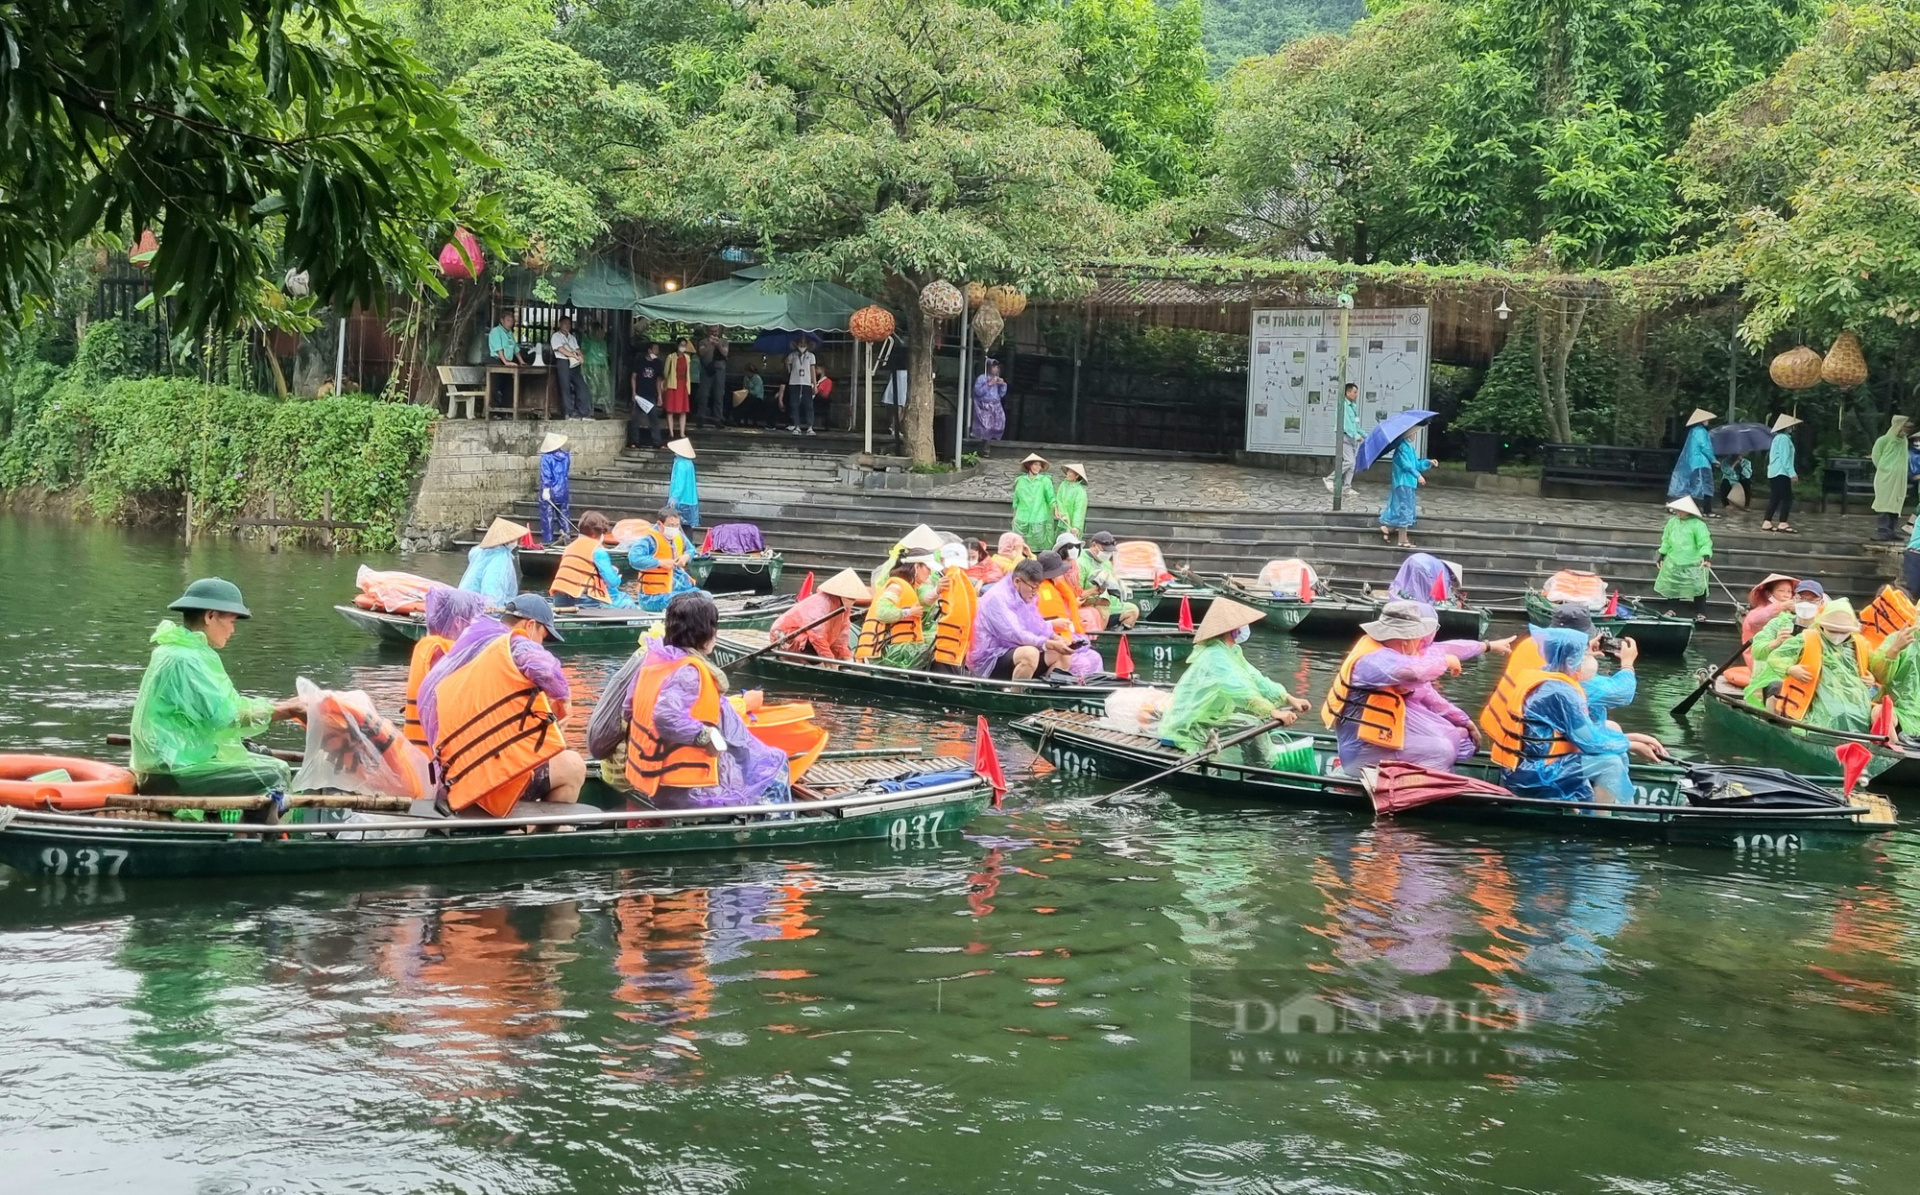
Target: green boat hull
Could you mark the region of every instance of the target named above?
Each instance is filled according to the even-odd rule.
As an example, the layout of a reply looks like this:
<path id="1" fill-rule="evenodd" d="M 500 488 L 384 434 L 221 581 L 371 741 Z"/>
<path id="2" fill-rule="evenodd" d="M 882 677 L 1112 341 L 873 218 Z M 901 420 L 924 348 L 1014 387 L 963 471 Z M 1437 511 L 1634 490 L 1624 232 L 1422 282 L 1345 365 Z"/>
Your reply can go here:
<path id="1" fill-rule="evenodd" d="M 559 650 L 633 649 L 642 635 L 665 617 L 662 613 L 629 610 L 594 616 L 557 614 L 554 622 L 564 641 L 549 644 Z M 386 644 L 409 647 L 427 633 L 422 617 L 366 610 L 345 603 L 334 608 L 350 623 Z M 790 597 L 769 598 L 721 605 L 721 628 L 766 628 L 794 603 Z"/>
<path id="2" fill-rule="evenodd" d="M 1633 639 L 1643 655 L 1674 658 L 1684 655 L 1695 629 L 1692 619 L 1640 614 L 1628 604 L 1623 603 L 1632 613 L 1622 617 L 1594 616 L 1595 629 L 1615 637 Z M 1549 626 L 1553 608 L 1551 603 L 1538 593 L 1530 592 L 1525 597 L 1525 611 L 1530 624 L 1537 627 Z"/>
<path id="3" fill-rule="evenodd" d="M 1182 597 L 1186 599 L 1191 616 L 1196 624 L 1204 617 L 1217 593 L 1213 587 L 1176 580 L 1154 591 L 1155 599 L 1152 605 L 1142 602 L 1141 620 L 1163 623 L 1178 623 Z"/>
<path id="4" fill-rule="evenodd" d="M 1264 618 L 1253 626 L 1255 630 L 1286 632 L 1292 630 L 1312 613 L 1314 604 L 1294 599 L 1283 599 L 1260 593 L 1230 580 L 1221 587 L 1221 592 L 1229 598 L 1262 612 Z"/>
<path id="5" fill-rule="evenodd" d="M 1709 718 L 1720 732 L 1742 745 L 1756 760 L 1805 774 L 1831 774 L 1839 768 L 1835 749 L 1857 739 L 1803 724 L 1787 725 L 1747 706 L 1738 695 L 1716 688 L 1701 699 Z M 1880 790 L 1905 795 L 1920 789 L 1920 751 L 1891 747 L 1881 742 L 1867 742 L 1871 757 L 1862 777 Z"/>
<path id="6" fill-rule="evenodd" d="M 1748 817 L 1701 811 L 1687 804 L 1680 792 L 1681 769 L 1656 765 L 1633 767 L 1637 802 L 1596 812 L 1559 802 L 1497 803 L 1457 797 L 1404 811 L 1406 815 L 1497 824 L 1551 832 L 1688 844 L 1758 854 L 1857 846 L 1867 839 L 1895 828 L 1891 821 L 1869 822 L 1870 806 L 1859 806 L 1859 814 L 1813 818 L 1753 811 Z M 1314 740 L 1315 772 L 1285 772 L 1226 759 L 1208 760 L 1165 778 L 1167 784 L 1216 796 L 1373 814 L 1372 802 L 1360 780 L 1340 774 L 1334 766 L 1336 743 L 1330 734 L 1296 735 L 1281 729 L 1279 736 Z M 1129 782 L 1154 776 L 1180 761 L 1180 753 L 1151 739 L 1110 730 L 1084 714 L 1041 713 L 1017 720 L 1012 728 L 1040 755 L 1070 774 Z M 1484 756 L 1459 764 L 1459 773 L 1499 784 L 1498 770 Z"/>
<path id="7" fill-rule="evenodd" d="M 695 555 L 691 561 L 689 570 L 696 584 L 715 592 L 748 592 L 771 593 L 777 589 L 783 570 L 783 557 L 781 553 L 774 552 L 764 555 L 745 555 L 727 554 Z"/>

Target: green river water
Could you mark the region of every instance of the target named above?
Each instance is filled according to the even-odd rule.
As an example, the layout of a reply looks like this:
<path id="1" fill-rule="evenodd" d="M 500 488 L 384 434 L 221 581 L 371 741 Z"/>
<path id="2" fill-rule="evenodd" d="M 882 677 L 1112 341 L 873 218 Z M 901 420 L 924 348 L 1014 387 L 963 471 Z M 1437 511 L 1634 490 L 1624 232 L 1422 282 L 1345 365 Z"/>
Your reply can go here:
<path id="1" fill-rule="evenodd" d="M 1014 786 L 1006 805 L 931 849 L 862 847 L 621 867 L 537 868 L 187 883 L 0 877 L 0 1190 L 26 1192 L 1144 1192 L 1718 1192 L 1911 1191 L 1920 1139 L 1912 1016 L 1920 851 L 1906 832 L 1845 853 L 1748 857 L 1407 820 L 1389 823 L 1162 793 L 1119 808 L 1064 808 L 1094 788 L 1041 766 L 1003 730 L 996 736 Z M 185 556 L 176 538 L 0 517 L 0 738 L 9 750 L 103 754 L 102 735 L 124 728 L 153 626 L 187 579 L 214 572 L 240 582 L 255 611 L 225 655 L 242 690 L 279 696 L 301 675 L 398 705 L 406 659 L 375 648 L 329 609 L 350 594 L 357 558 L 208 541 Z M 1382 1008 L 1525 1008 L 1525 1057 L 1448 1058 L 1442 1067 L 1356 1054 L 1280 1079 L 1256 1057 L 1235 1074 L 1195 1063 L 1194 1038 L 1227 1014 L 1205 997 L 1224 973 L 1275 998 L 1334 989 Z M 840 746 L 969 736 L 972 716 L 822 703 Z M 1319 697 L 1337 650 L 1257 635 L 1249 653 L 1285 683 Z M 1660 712 L 1690 684 L 1679 667 L 1648 662 L 1628 725 L 1703 748 Z M 1465 705 L 1486 691 L 1489 670 L 1473 666 L 1447 687 Z M 591 694 L 617 661 L 579 656 L 571 671 Z M 462 561 L 445 555 L 406 565 L 451 580 Z M 1722 657 L 1731 645 L 1709 641 L 1687 667 Z"/>

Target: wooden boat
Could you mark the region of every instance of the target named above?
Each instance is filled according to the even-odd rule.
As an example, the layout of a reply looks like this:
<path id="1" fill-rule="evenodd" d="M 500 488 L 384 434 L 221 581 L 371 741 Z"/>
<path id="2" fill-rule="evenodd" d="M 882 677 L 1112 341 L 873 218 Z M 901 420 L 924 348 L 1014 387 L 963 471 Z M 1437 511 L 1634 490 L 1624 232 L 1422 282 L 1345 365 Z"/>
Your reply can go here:
<path id="1" fill-rule="evenodd" d="M 1051 708 L 1103 709 L 1106 696 L 1118 688 L 1131 688 L 1130 683 L 1111 680 L 1084 684 L 1038 680 L 998 681 L 926 671 L 895 668 L 871 662 L 824 661 L 814 655 L 781 649 L 761 655 L 743 664 L 743 669 L 783 681 L 787 686 L 813 686 L 891 698 L 908 698 L 934 707 L 1016 714 Z M 725 670 L 741 658 L 768 645 L 771 637 L 765 630 L 727 629 L 721 631 L 712 653 L 714 663 Z"/>
<path id="2" fill-rule="evenodd" d="M 1616 616 L 1595 615 L 1593 619 L 1595 629 L 1611 636 L 1634 639 L 1643 655 L 1667 657 L 1683 656 L 1689 644 L 1696 625 L 1690 618 L 1670 617 L 1653 613 L 1623 599 L 1619 605 L 1620 614 Z M 1525 596 L 1525 613 L 1530 625 L 1541 627 L 1549 626 L 1553 605 L 1538 592 L 1530 591 Z"/>
<path id="3" fill-rule="evenodd" d="M 555 626 L 565 640 L 552 646 L 561 649 L 633 648 L 640 636 L 663 619 L 664 613 L 629 609 L 592 608 L 570 613 L 556 613 Z M 426 633 L 424 618 L 421 614 L 397 614 L 363 609 L 348 603 L 334 607 L 349 622 L 385 643 L 409 647 Z M 756 598 L 717 598 L 722 628 L 765 628 L 794 604 L 791 595 L 773 595 Z"/>
<path id="4" fill-rule="evenodd" d="M 31 875 L 138 878 L 304 873 L 551 860 L 584 862 L 695 852 L 805 847 L 872 839 L 905 851 L 948 839 L 987 806 L 993 790 L 963 760 L 902 751 L 828 753 L 811 767 L 792 804 L 691 810 L 658 810 L 634 804 L 596 779 L 590 780 L 581 805 L 557 811 L 536 805 L 518 807 L 507 819 L 365 814 L 352 821 L 301 821 L 275 824 L 268 833 L 260 823 L 136 821 L 0 807 L 0 861 Z M 923 787 L 895 791 L 894 782 L 954 769 L 968 773 Z M 566 833 L 501 833 L 564 824 L 577 827 Z"/>
<path id="5" fill-rule="evenodd" d="M 1213 587 L 1196 579 L 1177 577 L 1152 591 L 1153 603 L 1137 599 L 1142 609 L 1141 622 L 1177 623 L 1182 600 L 1186 599 L 1191 616 L 1197 626 L 1218 593 Z"/>
<path id="6" fill-rule="evenodd" d="M 1891 807 L 1884 797 L 1857 791 L 1848 805 L 1813 811 L 1703 808 L 1687 804 L 1681 792 L 1682 769 L 1671 765 L 1634 765 L 1635 804 L 1580 803 L 1519 797 L 1459 796 L 1407 811 L 1422 816 L 1480 821 L 1552 831 L 1704 845 L 1760 854 L 1852 845 L 1896 827 Z M 1027 715 L 1012 726 L 1043 757 L 1069 773 L 1123 781 L 1143 780 L 1176 764 L 1183 754 L 1151 737 L 1114 729 L 1093 713 L 1052 709 Z M 1336 740 L 1327 734 L 1301 734 L 1293 737 L 1313 743 L 1314 771 L 1285 771 L 1242 763 L 1231 750 L 1226 758 L 1205 761 L 1167 778 L 1167 782 L 1215 795 L 1373 813 L 1362 780 L 1339 773 L 1334 765 Z M 1484 756 L 1459 765 L 1461 773 L 1499 783 L 1498 771 Z"/>
<path id="7" fill-rule="evenodd" d="M 689 570 L 696 584 L 703 587 L 718 588 L 729 592 L 744 591 L 771 593 L 777 589 L 783 568 L 783 557 L 780 552 L 769 549 L 760 553 L 726 553 L 696 554 L 691 560 Z"/>
<path id="8" fill-rule="evenodd" d="M 1229 597 L 1265 612 L 1268 617 L 1254 626 L 1305 635 L 1350 638 L 1360 635 L 1360 625 L 1378 618 L 1386 602 L 1368 589 L 1350 590 L 1329 585 L 1317 592 L 1312 602 L 1281 598 L 1253 589 L 1251 578 L 1224 578 L 1221 588 Z M 1438 637 L 1444 639 L 1486 639 L 1493 612 L 1484 607 L 1441 606 L 1434 609 L 1439 622 Z"/>
<path id="9" fill-rule="evenodd" d="M 1719 727 L 1762 762 L 1809 774 L 1832 773 L 1838 769 L 1836 749 L 1847 743 L 1861 743 L 1872 755 L 1863 776 L 1877 787 L 1900 795 L 1920 788 L 1920 748 L 1903 740 L 1814 726 L 1745 704 L 1743 690 L 1718 677 L 1705 700 L 1709 715 Z"/>

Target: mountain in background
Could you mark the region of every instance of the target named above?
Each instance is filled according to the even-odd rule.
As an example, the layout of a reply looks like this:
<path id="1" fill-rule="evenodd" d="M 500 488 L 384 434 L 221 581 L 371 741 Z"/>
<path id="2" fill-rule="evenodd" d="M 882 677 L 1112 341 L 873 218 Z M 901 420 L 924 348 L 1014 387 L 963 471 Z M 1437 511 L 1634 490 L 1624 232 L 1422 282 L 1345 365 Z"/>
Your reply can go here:
<path id="1" fill-rule="evenodd" d="M 1270 54 L 1284 43 L 1308 35 L 1330 31 L 1344 31 L 1365 14 L 1365 0 L 1202 0 L 1203 39 L 1213 68 L 1217 73 L 1228 69 L 1243 58 Z"/>

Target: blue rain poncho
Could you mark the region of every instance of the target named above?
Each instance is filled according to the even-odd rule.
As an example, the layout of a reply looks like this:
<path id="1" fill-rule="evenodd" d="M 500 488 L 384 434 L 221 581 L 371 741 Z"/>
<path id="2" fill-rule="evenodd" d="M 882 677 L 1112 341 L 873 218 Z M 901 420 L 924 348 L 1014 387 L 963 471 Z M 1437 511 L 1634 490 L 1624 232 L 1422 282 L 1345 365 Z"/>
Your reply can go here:
<path id="1" fill-rule="evenodd" d="M 694 460 L 676 456 L 671 471 L 668 498 L 670 503 L 680 510 L 684 524 L 690 527 L 700 527 L 698 508 L 699 501 Z"/>
<path id="2" fill-rule="evenodd" d="M 1393 450 L 1389 497 L 1380 517 L 1380 525 L 1408 529 L 1417 521 L 1417 490 L 1423 473 L 1434 466 L 1434 460 L 1421 458 L 1409 439 L 1404 437 L 1397 441 Z"/>
<path id="3" fill-rule="evenodd" d="M 569 518 L 570 497 L 569 488 L 570 466 L 570 452 L 564 448 L 540 454 L 540 481 L 542 489 L 541 513 L 542 541 L 550 544 L 554 542 L 556 520 L 564 530 Z"/>
<path id="4" fill-rule="evenodd" d="M 476 546 L 470 549 L 468 566 L 458 585 L 459 589 L 480 595 L 492 606 L 503 605 L 519 593 L 519 572 L 513 544 L 508 544 L 490 548 Z"/>
<path id="5" fill-rule="evenodd" d="M 163 620 L 150 638 L 154 646 L 135 701 L 130 726 L 132 769 L 142 792 L 196 795 L 251 795 L 289 788 L 292 772 L 285 762 L 247 750 L 244 737 L 269 726 L 275 703 L 239 694 L 204 634 Z"/>
<path id="6" fill-rule="evenodd" d="M 1690 495 L 1706 509 L 1705 503 L 1710 500 L 1713 492 L 1713 474 L 1715 459 L 1709 431 L 1705 423 L 1699 423 L 1689 429 L 1670 478 L 1667 497 L 1671 500 Z"/>
<path id="7" fill-rule="evenodd" d="M 1587 693 L 1563 681 L 1555 680 L 1538 685 L 1526 698 L 1522 712 L 1522 740 L 1519 765 L 1504 775 L 1507 786 L 1518 795 L 1563 800 L 1632 802 L 1633 786 L 1628 767 L 1628 739 L 1589 712 Z M 1588 639 L 1578 631 L 1554 628 L 1536 635 L 1546 671 L 1574 675 L 1588 651 Z M 1556 734 L 1575 745 L 1575 752 L 1549 758 L 1548 753 Z"/>

